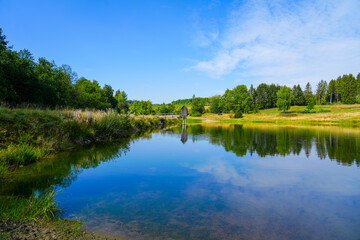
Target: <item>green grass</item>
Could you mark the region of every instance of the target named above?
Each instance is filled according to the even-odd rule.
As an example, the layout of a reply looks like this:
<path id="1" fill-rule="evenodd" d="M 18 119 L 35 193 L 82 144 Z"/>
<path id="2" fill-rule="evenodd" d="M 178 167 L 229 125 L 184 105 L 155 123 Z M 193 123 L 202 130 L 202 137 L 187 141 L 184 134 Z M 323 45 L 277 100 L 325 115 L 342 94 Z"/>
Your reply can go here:
<path id="1" fill-rule="evenodd" d="M 60 217 L 61 211 L 57 205 L 54 201 L 56 194 L 54 189 L 36 194 L 34 194 L 28 198 L 20 196 L 6 196 L 0 197 L 0 219 L 5 221 L 9 220 L 12 221 L 21 222 L 41 219 L 46 220 L 56 219 Z"/>
<path id="2" fill-rule="evenodd" d="M 23 165 L 35 162 L 45 156 L 45 150 L 41 148 L 37 147 L 31 146 L 28 144 L 20 144 L 16 145 L 11 143 L 7 146 L 8 147 L 0 151 L 0 157 L 2 161 L 8 164 Z"/>
<path id="3" fill-rule="evenodd" d="M 198 118 L 192 118 L 205 122 L 219 122 L 243 124 L 250 123 L 269 123 L 283 125 L 334 125 L 348 127 L 360 127 L 360 104 L 345 105 L 335 104 L 333 105 L 316 105 L 310 114 L 303 112 L 308 108 L 305 106 L 292 106 L 288 112 L 284 113 L 279 112 L 277 108 L 260 110 L 259 113 L 253 114 L 243 114 L 243 118 L 239 119 L 235 119 L 231 118 L 231 114 L 222 114 L 222 115 L 207 113 Z"/>
<path id="4" fill-rule="evenodd" d="M 111 111 L 56 110 L 24 109 L 11 109 L 4 107 L 0 107 L 0 184 L 5 184 L 6 178 L 12 178 L 10 167 L 29 164 L 40 160 L 51 153 L 95 142 L 112 140 L 130 137 L 159 128 L 181 123 L 179 119 L 163 119 L 152 117 L 131 117 Z M 59 232 L 60 239 L 78 239 L 84 234 L 81 230 L 82 224 L 78 221 L 72 221 L 60 218 L 60 210 L 54 200 L 56 194 L 53 189 L 43 192 L 34 194 L 29 197 L 15 196 L 0 196 L 0 221 L 9 221 L 15 223 L 30 223 L 40 224 L 41 228 L 47 228 L 47 225 Z M 10 237 L 5 234 L 0 233 L 0 239 Z"/>
<path id="5" fill-rule="evenodd" d="M 50 189 L 40 193 L 33 193 L 30 197 L 18 196 L 0 196 L 0 221 L 16 224 L 18 226 L 24 224 L 35 226 L 36 229 L 42 229 L 42 231 L 50 231 L 57 237 L 60 239 L 88 239 L 86 233 L 83 229 L 83 223 L 79 221 L 63 219 L 60 216 L 62 212 L 59 208 L 55 201 L 55 197 L 57 194 L 54 189 Z M 0 232 L 0 239 L 8 239 L 13 237 L 16 232 L 7 231 L 4 228 L 5 232 Z"/>
<path id="6" fill-rule="evenodd" d="M 8 171 L 8 165 L 26 165 L 37 161 L 43 158 L 49 153 L 77 147 L 94 142 L 105 141 L 129 137 L 134 134 L 179 123 L 179 119 L 161 119 L 153 117 L 137 118 L 133 118 L 126 115 L 111 111 L 65 110 L 16 109 L 11 109 L 0 106 L 0 178 L 5 176 Z"/>

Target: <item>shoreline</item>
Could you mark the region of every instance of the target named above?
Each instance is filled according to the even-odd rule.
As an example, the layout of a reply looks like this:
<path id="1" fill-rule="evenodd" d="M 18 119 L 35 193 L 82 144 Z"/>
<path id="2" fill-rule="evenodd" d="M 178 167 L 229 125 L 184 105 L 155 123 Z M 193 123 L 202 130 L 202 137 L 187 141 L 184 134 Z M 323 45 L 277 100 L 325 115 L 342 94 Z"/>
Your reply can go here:
<path id="1" fill-rule="evenodd" d="M 93 144 L 135 139 L 159 129 L 165 129 L 179 124 L 179 119 L 142 118 L 125 116 L 114 113 L 85 112 L 76 110 L 66 115 L 59 111 L 28 109 L 12 109 L 0 108 L 0 183 L 3 184 L 11 180 L 12 174 L 24 166 L 39 163 L 65 151 L 70 151 Z M 51 191 L 43 193 L 34 193 L 27 197 L 7 195 L 0 196 L 0 239 L 124 239 L 110 234 L 88 230 L 82 222 L 61 217 L 61 212 L 54 200 L 56 193 Z M 94 115 L 89 117 L 90 113 Z"/>

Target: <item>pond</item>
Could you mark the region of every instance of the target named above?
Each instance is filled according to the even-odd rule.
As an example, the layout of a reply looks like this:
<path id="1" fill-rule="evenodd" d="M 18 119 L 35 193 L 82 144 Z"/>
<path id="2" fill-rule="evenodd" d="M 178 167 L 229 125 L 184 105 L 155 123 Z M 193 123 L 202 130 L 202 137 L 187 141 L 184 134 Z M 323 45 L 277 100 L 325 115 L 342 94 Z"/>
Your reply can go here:
<path id="1" fill-rule="evenodd" d="M 88 229 L 106 232 L 131 239 L 360 239 L 360 134 L 359 130 L 330 127 L 315 127 L 311 128 L 251 125 L 203 125 L 188 125 L 186 129 L 178 127 L 153 133 L 136 139 L 87 147 L 77 151 L 60 153 L 54 157 L 21 169 L 15 175 L 10 183 L 0 187 L 0 194 L 30 195 L 33 191 L 42 191 L 50 187 L 56 187 L 59 191 L 56 199 L 66 218 L 84 220 Z"/>

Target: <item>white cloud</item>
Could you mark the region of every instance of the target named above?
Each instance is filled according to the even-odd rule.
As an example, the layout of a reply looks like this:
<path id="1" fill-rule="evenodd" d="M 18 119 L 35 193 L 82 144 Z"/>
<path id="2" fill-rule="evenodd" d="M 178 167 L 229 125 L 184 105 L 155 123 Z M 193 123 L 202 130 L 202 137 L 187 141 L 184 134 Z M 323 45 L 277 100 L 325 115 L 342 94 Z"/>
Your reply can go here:
<path id="1" fill-rule="evenodd" d="M 360 70 L 360 13 L 360 0 L 347 0 L 287 1 L 283 0 L 273 1 L 247 1 L 230 13 L 226 24 L 221 28 L 219 41 L 209 48 L 218 46 L 212 59 L 200 61 L 190 68 L 201 71 L 214 78 L 219 78 L 225 75 L 236 72 L 242 80 L 254 79 L 258 82 L 271 82 L 290 85 L 297 83 L 304 84 L 308 81 L 315 83 L 322 79 L 329 80 L 341 74 L 350 73 L 357 74 Z"/>
<path id="2" fill-rule="evenodd" d="M 218 157 L 213 157 L 209 159 L 209 161 L 204 164 L 198 165 L 192 168 L 199 172 L 204 173 L 209 173 L 209 174 L 214 176 L 216 180 L 217 181 L 223 183 L 231 183 L 232 185 L 239 186 L 243 186 L 247 185 L 249 181 L 248 180 L 245 176 L 241 175 L 234 167 L 234 166 L 230 164 Z"/>

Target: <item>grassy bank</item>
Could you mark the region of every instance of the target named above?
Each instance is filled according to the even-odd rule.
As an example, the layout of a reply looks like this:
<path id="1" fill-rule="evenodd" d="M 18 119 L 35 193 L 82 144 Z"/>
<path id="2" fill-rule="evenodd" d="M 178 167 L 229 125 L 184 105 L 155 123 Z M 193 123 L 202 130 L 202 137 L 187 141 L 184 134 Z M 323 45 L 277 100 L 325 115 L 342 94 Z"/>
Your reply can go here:
<path id="1" fill-rule="evenodd" d="M 2 107 L 0 110 L 0 178 L 5 176 L 9 169 L 35 162 L 43 158 L 50 153 L 73 148 L 80 145 L 84 145 L 95 142 L 112 140 L 127 137 L 148 130 L 165 127 L 165 126 L 177 124 L 180 121 L 176 119 L 144 118 L 137 118 L 119 114 L 113 111 L 92 111 L 70 110 L 51 110 L 29 109 L 11 109 Z"/>
<path id="2" fill-rule="evenodd" d="M 200 120 L 204 122 L 224 122 L 244 124 L 247 123 L 266 123 L 300 125 L 333 125 L 351 127 L 360 127 L 360 104 L 354 104 L 352 105 L 316 105 L 313 113 L 303 113 L 306 108 L 305 106 L 293 106 L 289 112 L 283 113 L 279 112 L 277 108 L 261 110 L 256 114 L 243 114 L 243 118 L 236 119 L 232 118 L 232 114 L 222 114 L 222 115 L 207 113 L 200 117 L 191 117 L 190 120 Z"/>
<path id="3" fill-rule="evenodd" d="M 162 119 L 154 117 L 132 117 L 111 111 L 52 110 L 30 109 L 11 109 L 0 106 L 0 184 L 5 184 L 12 176 L 11 172 L 21 166 L 33 163 L 50 156 L 59 151 L 70 149 L 96 142 L 113 140 L 131 137 L 155 129 L 177 124 L 181 121 L 177 119 Z M 29 196 L 0 196 L 0 239 L 102 239 L 98 237 L 83 230 L 80 222 L 60 218 L 61 211 L 54 201 L 55 193 L 53 191 L 37 192 Z"/>

